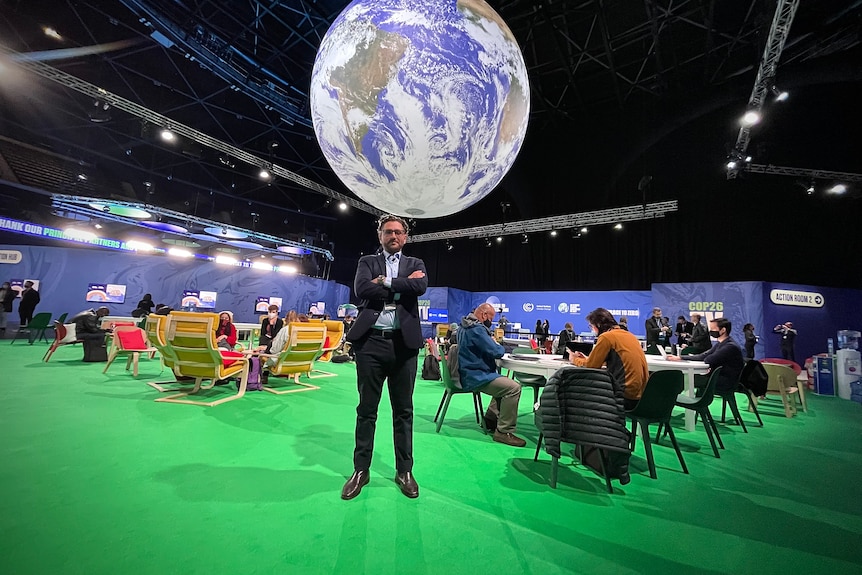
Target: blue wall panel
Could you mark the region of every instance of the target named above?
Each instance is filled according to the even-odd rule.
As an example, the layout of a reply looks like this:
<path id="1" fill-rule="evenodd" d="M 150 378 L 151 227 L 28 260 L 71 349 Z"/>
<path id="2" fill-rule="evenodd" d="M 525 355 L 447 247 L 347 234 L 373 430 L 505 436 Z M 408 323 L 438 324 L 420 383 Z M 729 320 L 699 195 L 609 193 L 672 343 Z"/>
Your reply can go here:
<path id="1" fill-rule="evenodd" d="M 99 305 L 85 302 L 85 296 L 89 283 L 111 283 L 127 285 L 125 304 L 108 304 L 112 315 L 129 315 L 144 293 L 151 293 L 155 302 L 178 308 L 183 290 L 204 290 L 218 292 L 217 310 L 232 310 L 237 322 L 254 322 L 258 316 L 253 310 L 257 296 L 277 296 L 283 299 L 283 310 L 294 309 L 306 313 L 313 302 L 325 301 L 327 310 L 334 317 L 337 306 L 350 301 L 350 288 L 337 283 L 298 275 L 287 275 L 270 271 L 226 266 L 208 262 L 98 250 L 33 246 L 9 245 L 0 248 L 17 250 L 23 253 L 21 264 L 0 266 L 1 281 L 14 278 L 40 279 L 40 293 L 42 300 L 36 311 L 51 311 L 55 317 L 64 312 L 73 313 Z"/>

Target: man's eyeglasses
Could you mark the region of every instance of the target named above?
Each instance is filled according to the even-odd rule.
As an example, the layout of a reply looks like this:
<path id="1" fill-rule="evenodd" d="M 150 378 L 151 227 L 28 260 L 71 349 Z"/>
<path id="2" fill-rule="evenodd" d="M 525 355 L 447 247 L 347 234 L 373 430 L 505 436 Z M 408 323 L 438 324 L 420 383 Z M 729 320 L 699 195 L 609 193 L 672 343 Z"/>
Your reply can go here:
<path id="1" fill-rule="evenodd" d="M 381 234 L 385 236 L 390 235 L 401 236 L 406 235 L 406 232 L 402 230 L 389 229 L 385 229 L 381 231 Z"/>

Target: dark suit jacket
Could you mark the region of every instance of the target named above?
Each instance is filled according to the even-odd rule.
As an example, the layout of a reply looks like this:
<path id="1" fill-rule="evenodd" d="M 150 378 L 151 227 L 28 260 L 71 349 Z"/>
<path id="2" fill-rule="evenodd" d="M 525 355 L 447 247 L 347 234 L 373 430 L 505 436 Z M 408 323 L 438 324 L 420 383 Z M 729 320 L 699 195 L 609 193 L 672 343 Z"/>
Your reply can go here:
<path id="1" fill-rule="evenodd" d="M 694 325 L 690 341 L 690 345 L 700 353 L 704 352 L 712 347 L 712 343 L 706 326 L 699 322 Z"/>
<path id="2" fill-rule="evenodd" d="M 658 344 L 660 337 L 662 324 L 660 318 L 650 317 L 645 321 L 646 337 L 646 344 Z"/>
<path id="3" fill-rule="evenodd" d="M 426 271 L 424 263 L 421 259 L 404 255 L 403 251 L 399 263 L 398 277 L 391 280 L 392 289 L 372 283 L 373 279 L 387 272 L 384 254 L 364 256 L 359 260 L 354 285 L 354 291 L 361 300 L 359 307 L 360 311 L 346 337 L 347 341 L 354 342 L 363 338 L 376 322 L 379 315 L 387 302 L 391 302 L 396 292 L 401 294 L 396 303 L 396 314 L 405 346 L 412 349 L 418 349 L 424 346 L 418 307 L 418 297 L 426 292 L 428 283 L 427 274 L 424 278 L 408 279 L 409 274 L 417 270 Z"/>

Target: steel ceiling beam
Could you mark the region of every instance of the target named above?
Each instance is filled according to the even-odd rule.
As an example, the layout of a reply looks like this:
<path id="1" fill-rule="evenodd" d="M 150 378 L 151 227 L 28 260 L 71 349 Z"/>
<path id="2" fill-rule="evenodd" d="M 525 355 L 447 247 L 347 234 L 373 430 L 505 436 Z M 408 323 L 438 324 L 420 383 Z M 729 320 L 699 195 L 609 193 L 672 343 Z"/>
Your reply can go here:
<path id="1" fill-rule="evenodd" d="M 741 169 L 743 170 L 752 173 L 805 177 L 820 179 L 827 179 L 858 182 L 862 180 L 862 174 L 834 171 L 790 167 L 758 164 L 748 164 Z"/>
<path id="2" fill-rule="evenodd" d="M 792 23 L 799 4 L 799 0 L 779 0 L 775 12 L 771 25 L 748 104 L 747 111 L 761 112 L 764 100 L 774 84 L 778 63 L 785 43 L 789 34 Z M 745 156 L 750 140 L 750 125 L 742 124 L 734 148 L 734 153 L 740 157 Z M 735 179 L 739 172 L 738 163 L 727 169 L 727 179 Z"/>
<path id="3" fill-rule="evenodd" d="M 409 239 L 412 243 L 451 239 L 463 237 L 480 238 L 554 230 L 564 230 L 586 226 L 663 218 L 667 214 L 678 210 L 678 200 L 660 202 L 564 215 L 481 226 L 476 227 L 414 235 Z"/>
<path id="4" fill-rule="evenodd" d="M 94 98 L 98 98 L 109 103 L 115 108 L 119 109 L 200 144 L 229 155 L 238 160 L 259 168 L 267 170 L 273 175 L 291 181 L 318 193 L 343 202 L 355 208 L 378 216 L 384 214 L 381 210 L 338 192 L 237 147 L 217 139 L 110 92 L 90 83 L 38 61 L 16 61 L 9 59 L 12 63 L 33 73 Z M 0 48 L 0 54 L 13 55 L 8 51 Z"/>

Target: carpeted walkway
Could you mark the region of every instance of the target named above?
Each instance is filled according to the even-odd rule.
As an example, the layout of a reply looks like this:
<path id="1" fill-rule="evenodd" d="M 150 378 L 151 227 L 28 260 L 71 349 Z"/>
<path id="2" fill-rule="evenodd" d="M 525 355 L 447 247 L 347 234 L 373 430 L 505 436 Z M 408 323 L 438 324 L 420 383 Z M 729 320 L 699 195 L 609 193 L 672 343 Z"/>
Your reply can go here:
<path id="1" fill-rule="evenodd" d="M 715 460 L 700 425 L 695 433 L 678 432 L 692 475 L 682 475 L 671 447 L 655 447 L 659 480 L 650 481 L 639 443 L 633 462 L 633 482 L 608 496 L 602 479 L 564 459 L 557 490 L 548 488 L 549 456 L 532 461 L 537 433 L 532 423 L 529 389 L 522 399 L 520 432 L 529 441 L 521 450 L 495 443 L 476 426 L 468 396 L 455 397 L 440 435 L 432 423 L 443 390 L 439 382 L 417 381 L 414 472 L 422 491 L 418 500 L 405 499 L 394 484 L 390 408 L 382 404 L 371 482 L 356 500 L 343 502 L 339 490 L 350 472 L 356 391 L 354 364 L 332 365 L 339 377 L 316 380 L 321 390 L 282 396 L 259 392 L 215 408 L 153 403 L 158 393 L 143 382 L 159 378 L 159 361 L 141 360 L 141 374 L 136 381 L 118 360 L 104 376 L 101 364 L 83 364 L 81 346 L 59 348 L 49 364 L 40 363 L 45 345 L 0 344 L 0 438 L 0 574 L 297 574 L 364 573 L 385 574 L 726 573 L 730 574 L 859 573 L 862 568 L 862 497 L 859 487 L 862 476 L 862 409 L 855 403 L 810 395 L 810 412 L 789 420 L 776 408 L 745 436 L 736 426 L 720 428 L 727 449 Z"/>

